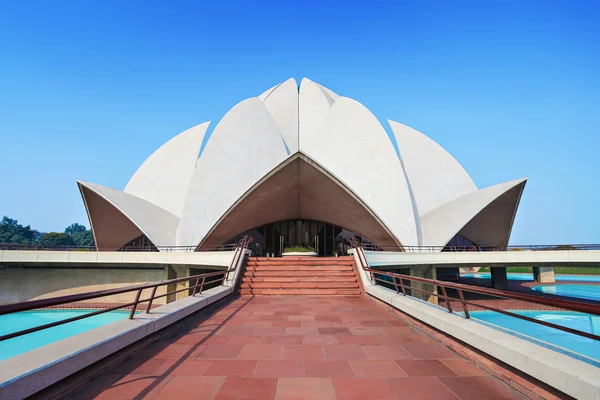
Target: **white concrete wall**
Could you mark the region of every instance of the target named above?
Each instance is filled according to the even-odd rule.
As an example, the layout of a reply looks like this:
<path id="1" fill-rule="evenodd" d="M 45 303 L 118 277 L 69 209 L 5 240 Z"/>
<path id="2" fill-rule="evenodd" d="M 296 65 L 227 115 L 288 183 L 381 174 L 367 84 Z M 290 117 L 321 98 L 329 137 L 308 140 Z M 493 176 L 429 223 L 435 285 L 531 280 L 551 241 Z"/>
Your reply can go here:
<path id="1" fill-rule="evenodd" d="M 509 251 L 487 252 L 387 252 L 365 251 L 368 262 L 371 266 L 416 265 L 431 265 L 442 266 L 447 265 L 454 266 L 458 264 L 476 264 L 491 265 L 498 264 L 505 266 L 525 264 L 531 266 L 542 264 L 560 264 L 560 266 L 593 265 L 600 265 L 600 250 L 584 250 L 562 251 Z"/>
<path id="2" fill-rule="evenodd" d="M 196 266 L 214 266 L 229 267 L 233 259 L 235 251 L 197 252 L 90 252 L 68 251 L 42 251 L 0 250 L 0 266 L 7 265 L 45 265 L 49 267 L 60 265 L 66 266 L 71 265 L 81 266 L 86 264 L 97 266 L 106 265 L 111 267 L 141 264 L 156 264 L 161 265 L 170 264 Z"/>

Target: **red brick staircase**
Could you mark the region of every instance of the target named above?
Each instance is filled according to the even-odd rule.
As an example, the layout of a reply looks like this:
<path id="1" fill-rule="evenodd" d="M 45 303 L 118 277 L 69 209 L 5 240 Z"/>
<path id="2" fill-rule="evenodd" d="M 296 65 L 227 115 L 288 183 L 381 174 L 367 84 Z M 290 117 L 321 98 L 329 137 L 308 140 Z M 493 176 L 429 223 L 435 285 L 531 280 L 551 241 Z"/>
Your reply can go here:
<path id="1" fill-rule="evenodd" d="M 239 291 L 240 295 L 360 295 L 360 289 L 353 265 L 353 257 L 284 257 L 278 258 L 250 257 L 243 275 Z"/>

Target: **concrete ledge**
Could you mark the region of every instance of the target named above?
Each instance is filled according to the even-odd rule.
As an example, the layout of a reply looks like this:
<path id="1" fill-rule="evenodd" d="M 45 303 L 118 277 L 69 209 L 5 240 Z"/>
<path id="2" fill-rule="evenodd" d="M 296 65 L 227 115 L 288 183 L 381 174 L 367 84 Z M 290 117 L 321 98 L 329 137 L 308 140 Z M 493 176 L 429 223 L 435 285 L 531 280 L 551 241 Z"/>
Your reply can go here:
<path id="1" fill-rule="evenodd" d="M 18 399 L 27 397 L 65 378 L 70 375 L 131 344 L 166 327 L 175 322 L 219 300 L 233 292 L 233 287 L 219 286 L 205 291 L 200 295 L 185 298 L 152 310 L 150 314 L 140 313 L 132 320 L 121 320 L 44 346 L 0 362 L 0 399 Z"/>
<path id="2" fill-rule="evenodd" d="M 379 286 L 369 285 L 366 288 L 367 293 L 416 318 L 494 357 L 519 370 L 577 399 L 600 399 L 600 369 L 590 364 L 532 342 L 487 326 L 456 314 L 451 314 L 441 308 L 413 298 L 397 294 L 393 291 Z"/>

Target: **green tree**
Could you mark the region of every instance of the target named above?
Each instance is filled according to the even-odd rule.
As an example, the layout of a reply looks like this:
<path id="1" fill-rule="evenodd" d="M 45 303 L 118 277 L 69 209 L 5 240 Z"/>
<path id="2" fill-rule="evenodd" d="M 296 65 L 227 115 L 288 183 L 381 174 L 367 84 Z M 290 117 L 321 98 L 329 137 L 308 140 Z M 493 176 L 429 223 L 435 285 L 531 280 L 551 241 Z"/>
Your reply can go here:
<path id="1" fill-rule="evenodd" d="M 4 216 L 0 225 L 0 243 L 21 244 L 27 245 L 34 244 L 36 241 L 38 232 L 31 230 L 30 226 L 24 226 L 18 223 L 18 221 Z"/>
<path id="2" fill-rule="evenodd" d="M 69 235 L 65 233 L 53 232 L 44 233 L 41 238 L 41 242 L 43 246 L 50 246 L 48 247 L 57 246 L 73 246 L 76 244 L 73 240 Z"/>
<path id="3" fill-rule="evenodd" d="M 81 247 L 91 247 L 95 245 L 93 235 L 91 230 L 87 230 L 85 226 L 75 223 L 65 229 L 65 233 L 71 238 L 76 246 Z"/>

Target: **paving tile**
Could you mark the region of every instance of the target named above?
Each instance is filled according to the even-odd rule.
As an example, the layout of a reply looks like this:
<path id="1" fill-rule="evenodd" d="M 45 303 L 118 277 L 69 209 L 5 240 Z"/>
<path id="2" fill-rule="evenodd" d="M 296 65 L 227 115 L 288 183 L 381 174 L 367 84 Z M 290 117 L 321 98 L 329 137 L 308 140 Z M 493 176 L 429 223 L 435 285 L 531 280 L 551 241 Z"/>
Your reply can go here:
<path id="1" fill-rule="evenodd" d="M 278 400 L 296 400 L 300 399 L 305 400 L 336 400 L 335 390 L 331 378 L 326 378 L 304 377 L 302 378 L 279 378 L 277 385 L 277 393 L 275 399 Z"/>
<path id="2" fill-rule="evenodd" d="M 207 337 L 205 339 L 202 343 L 203 345 L 216 344 L 224 344 L 228 342 L 232 336 L 226 335 L 219 335 L 215 334 Z"/>
<path id="3" fill-rule="evenodd" d="M 405 378 L 385 378 L 388 384 L 400 399 L 423 400 L 457 400 L 457 396 L 436 378 L 434 377 L 407 377 Z M 492 399 L 486 396 L 481 399 Z"/>
<path id="4" fill-rule="evenodd" d="M 205 376 L 245 376 L 249 377 L 253 375 L 257 364 L 257 360 L 214 360 L 203 374 Z"/>
<path id="5" fill-rule="evenodd" d="M 226 359 L 236 359 L 239 355 L 244 345 L 224 344 L 209 344 L 199 352 L 196 356 L 196 358 Z"/>
<path id="6" fill-rule="evenodd" d="M 337 322 L 341 323 L 342 321 L 339 315 L 317 315 L 313 318 L 317 321 L 322 321 Z"/>
<path id="7" fill-rule="evenodd" d="M 135 355 L 135 357 L 140 358 L 147 358 L 166 359 L 181 358 L 186 356 L 190 356 L 194 353 L 195 346 L 190 344 L 170 344 L 162 342 L 158 342 L 145 349 Z"/>
<path id="8" fill-rule="evenodd" d="M 305 315 L 296 315 L 294 316 L 288 316 L 287 319 L 289 321 L 315 321 L 315 316 Z"/>
<path id="9" fill-rule="evenodd" d="M 463 359 L 456 358 L 452 359 L 441 359 L 440 361 L 459 376 L 463 376 L 467 377 L 472 376 L 487 376 L 486 372 L 476 366 L 472 363 Z"/>
<path id="10" fill-rule="evenodd" d="M 516 392 L 494 378 L 487 376 L 482 376 L 478 377 L 439 377 L 438 379 L 462 400 L 478 400 L 484 398 L 489 399 L 500 400 L 523 399 Z"/>
<path id="11" fill-rule="evenodd" d="M 400 335 L 413 332 L 411 328 L 409 326 L 399 327 L 387 327 L 383 326 L 378 328 L 385 333 L 383 334 L 390 335 Z"/>
<path id="12" fill-rule="evenodd" d="M 253 333 L 256 336 L 260 336 L 281 335 L 285 335 L 286 333 L 286 329 L 297 329 L 299 328 L 295 328 L 273 327 L 255 327 Z"/>
<path id="13" fill-rule="evenodd" d="M 298 328 L 285 328 L 285 335 L 318 335 L 319 333 L 316 327 L 300 327 Z"/>
<path id="14" fill-rule="evenodd" d="M 364 335 L 373 336 L 382 335 L 384 334 L 382 330 L 378 327 L 350 327 L 349 329 L 352 335 Z"/>
<path id="15" fill-rule="evenodd" d="M 76 393 L 71 397 L 75 399 L 88 399 L 111 400 L 127 400 L 132 399 L 150 392 L 154 385 L 159 385 L 155 390 L 159 390 L 167 383 L 166 381 L 161 384 L 161 380 L 153 376 L 143 376 L 135 375 L 119 378 L 113 375 L 104 375 L 84 386 L 83 390 Z"/>
<path id="16" fill-rule="evenodd" d="M 154 358 L 149 359 L 139 358 L 131 358 L 110 371 L 111 374 L 120 375 L 151 375 L 164 364 L 169 362 L 170 360 Z"/>
<path id="17" fill-rule="evenodd" d="M 306 345 L 323 346 L 325 345 L 340 344 L 338 337 L 334 335 L 304 335 L 303 338 L 303 344 Z M 343 334 L 339 336 L 344 336 Z"/>
<path id="18" fill-rule="evenodd" d="M 402 346 L 396 345 L 380 345 L 374 346 L 370 345 L 366 345 L 362 347 L 367 354 L 369 358 L 375 360 L 383 360 L 406 359 L 411 359 L 412 357 Z"/>
<path id="19" fill-rule="evenodd" d="M 270 335 L 265 337 L 265 343 L 268 344 L 291 345 L 301 345 L 303 340 L 302 335 Z"/>
<path id="20" fill-rule="evenodd" d="M 215 398 L 215 400 L 236 400 L 240 399 L 251 400 L 265 400 L 274 399 L 277 385 L 277 378 L 252 378 L 228 377 Z"/>
<path id="21" fill-rule="evenodd" d="M 350 363 L 356 377 L 369 377 L 382 378 L 405 377 L 406 373 L 392 360 L 351 360 Z"/>
<path id="22" fill-rule="evenodd" d="M 402 346 L 412 357 L 417 358 L 460 358 L 460 356 L 452 351 L 441 344 L 436 342 L 431 341 L 431 343 L 424 343 L 408 342 L 403 344 Z"/>
<path id="23" fill-rule="evenodd" d="M 258 377 L 300 377 L 304 376 L 304 368 L 303 361 L 299 360 L 259 360 L 253 376 Z"/>
<path id="24" fill-rule="evenodd" d="M 200 376 L 205 372 L 212 362 L 212 360 L 198 359 L 184 359 L 180 360 L 168 360 L 153 373 L 156 375 L 185 376 Z"/>
<path id="25" fill-rule="evenodd" d="M 409 359 L 405 359 L 401 360 L 396 360 L 396 362 L 401 369 L 409 376 L 456 376 L 456 374 L 445 365 L 438 360 L 430 359 L 413 360 Z"/>
<path id="26" fill-rule="evenodd" d="M 282 359 L 287 360 L 324 360 L 323 347 L 319 346 L 291 346 L 285 345 L 284 347 Z"/>
<path id="27" fill-rule="evenodd" d="M 251 335 L 253 336 L 234 336 L 228 337 L 227 344 L 247 345 L 248 344 L 265 344 L 265 337 L 261 336 L 255 336 Z"/>
<path id="28" fill-rule="evenodd" d="M 379 327 L 383 326 L 385 327 L 389 327 L 392 326 L 386 322 L 388 321 L 382 320 L 362 320 L 364 321 L 359 321 L 362 327 Z"/>
<path id="29" fill-rule="evenodd" d="M 256 344 L 249 344 L 244 346 L 237 359 L 265 360 L 280 360 L 282 356 L 283 349 L 283 345 L 276 345 L 268 344 L 270 345 Z"/>
<path id="30" fill-rule="evenodd" d="M 345 335 L 341 335 L 337 337 L 341 344 L 346 344 L 369 345 L 378 345 L 377 341 L 372 336 L 360 335 L 356 336 L 352 335 L 349 336 Z"/>
<path id="31" fill-rule="evenodd" d="M 320 335 L 351 335 L 349 328 L 345 327 L 321 327 L 317 328 Z"/>
<path id="32" fill-rule="evenodd" d="M 324 346 L 323 349 L 325 353 L 325 358 L 328 360 L 347 360 L 368 359 L 368 356 L 360 345 L 346 344 L 336 345 Z"/>
<path id="33" fill-rule="evenodd" d="M 220 390 L 226 378 L 224 377 L 209 377 L 187 376 L 177 376 L 172 379 L 157 393 L 153 399 L 163 400 L 180 399 L 212 400 Z"/>
<path id="34" fill-rule="evenodd" d="M 338 400 L 362 400 L 366 399 L 373 400 L 396 400 L 396 397 L 383 378 L 334 378 L 332 379 L 336 394 Z"/>
<path id="35" fill-rule="evenodd" d="M 399 319 L 394 319 L 396 320 L 386 320 L 386 324 L 387 323 L 391 326 L 395 327 L 399 327 L 408 326 L 408 323 Z"/>
<path id="36" fill-rule="evenodd" d="M 304 369 L 306 377 L 354 377 L 354 373 L 348 361 L 344 360 L 330 361 L 304 361 Z"/>
<path id="37" fill-rule="evenodd" d="M 301 321 L 292 321 L 286 320 L 288 321 L 272 321 L 272 326 L 275 327 L 285 327 L 283 328 L 292 327 L 301 327 Z"/>

